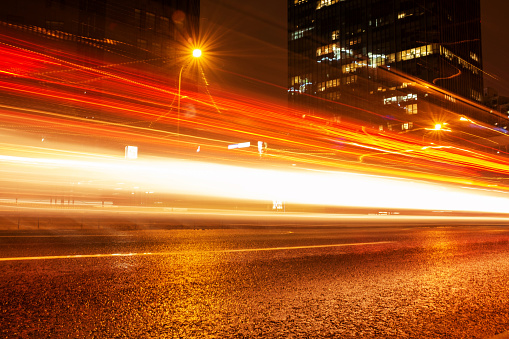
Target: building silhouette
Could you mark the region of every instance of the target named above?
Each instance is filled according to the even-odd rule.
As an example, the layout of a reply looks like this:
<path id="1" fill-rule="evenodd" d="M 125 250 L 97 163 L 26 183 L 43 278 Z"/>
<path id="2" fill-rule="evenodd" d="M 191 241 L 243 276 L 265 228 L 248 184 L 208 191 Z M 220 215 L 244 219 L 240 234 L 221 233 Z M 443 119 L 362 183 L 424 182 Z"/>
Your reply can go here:
<path id="1" fill-rule="evenodd" d="M 199 0 L 149 0 L 145 1 L 125 0 L 45 0 L 41 1 L 19 0 L 17 1 L 1 1 L 0 6 L 0 22 L 4 28 L 9 28 L 36 35 L 40 38 L 45 38 L 66 43 L 67 46 L 73 45 L 78 52 L 86 57 L 101 59 L 118 57 L 124 61 L 129 60 L 171 66 L 179 56 L 179 48 L 196 38 L 199 27 Z"/>

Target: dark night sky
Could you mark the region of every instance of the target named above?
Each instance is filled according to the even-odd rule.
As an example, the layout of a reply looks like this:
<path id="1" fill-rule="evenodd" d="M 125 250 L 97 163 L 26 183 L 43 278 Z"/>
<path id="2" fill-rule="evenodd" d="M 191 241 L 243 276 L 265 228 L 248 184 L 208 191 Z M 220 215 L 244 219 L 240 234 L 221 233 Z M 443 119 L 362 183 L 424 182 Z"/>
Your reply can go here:
<path id="1" fill-rule="evenodd" d="M 286 0 L 201 0 L 201 34 L 210 45 L 213 55 L 213 59 L 208 72 L 218 84 L 230 83 L 237 89 L 247 88 L 286 100 L 287 68 L 287 9 Z M 224 70 L 232 72 L 261 80 L 277 86 L 271 86 L 222 72 Z M 213 85 L 213 81 L 209 82 Z"/>
<path id="2" fill-rule="evenodd" d="M 287 42 L 287 2 L 283 0 L 202 0 L 202 34 L 209 41 L 212 55 L 208 72 L 213 80 L 220 84 L 229 83 L 237 89 L 251 87 L 256 91 L 285 98 L 287 78 L 287 54 L 286 50 Z M 485 75 L 485 87 L 489 86 L 498 90 L 500 94 L 509 96 L 509 68 L 508 64 L 509 50 L 509 0 L 481 0 L 482 31 L 483 47 L 483 62 L 484 70 L 496 78 Z M 279 89 L 272 86 L 268 86 L 232 75 L 223 71 L 233 72 L 258 79 L 283 87 Z"/>
<path id="3" fill-rule="evenodd" d="M 481 11 L 483 54 L 483 67 L 486 73 L 496 76 L 496 80 L 485 74 L 485 87 L 490 86 L 498 90 L 499 94 L 509 96 L 509 65 L 508 61 L 509 53 L 509 0 L 481 0 Z"/>

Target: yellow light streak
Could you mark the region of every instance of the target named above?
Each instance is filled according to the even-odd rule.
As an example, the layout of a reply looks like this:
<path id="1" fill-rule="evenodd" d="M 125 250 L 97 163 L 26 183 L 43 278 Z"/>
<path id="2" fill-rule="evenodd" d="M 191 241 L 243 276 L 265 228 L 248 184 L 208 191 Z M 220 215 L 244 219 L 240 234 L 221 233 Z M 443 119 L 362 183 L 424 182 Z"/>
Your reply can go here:
<path id="1" fill-rule="evenodd" d="M 184 255 L 211 254 L 222 253 L 236 253 L 249 252 L 272 251 L 294 250 L 303 249 L 310 249 L 327 248 L 342 247 L 365 246 L 373 245 L 390 244 L 395 243 L 392 241 L 381 241 L 377 242 L 349 243 L 318 245 L 296 246 L 261 248 L 229 249 L 208 251 L 176 252 L 156 252 L 152 253 L 148 252 L 142 253 L 125 253 L 103 254 L 94 254 L 72 255 L 48 256 L 26 257 L 18 257 L 0 258 L 0 261 L 17 261 L 40 260 L 69 259 L 99 258 L 116 257 L 147 256 L 161 256 Z"/>

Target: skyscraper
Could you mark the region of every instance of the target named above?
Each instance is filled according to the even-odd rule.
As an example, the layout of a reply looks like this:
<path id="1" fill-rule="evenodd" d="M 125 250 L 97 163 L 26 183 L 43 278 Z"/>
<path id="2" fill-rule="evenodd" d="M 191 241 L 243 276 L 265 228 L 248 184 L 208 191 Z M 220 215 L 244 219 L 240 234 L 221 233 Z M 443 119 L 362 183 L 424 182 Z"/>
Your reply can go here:
<path id="1" fill-rule="evenodd" d="M 0 25 L 33 34 L 56 41 L 60 40 L 67 43 L 75 43 L 76 48 L 82 55 L 102 59 L 106 54 L 119 56 L 151 63 L 163 62 L 171 65 L 178 53 L 178 47 L 196 38 L 198 33 L 200 0 L 149 0 L 145 1 L 125 0 L 53 0 L 39 1 L 19 0 L 17 1 L 3 1 L 0 5 Z"/>
<path id="2" fill-rule="evenodd" d="M 397 70 L 437 86 L 462 97 L 478 102 L 482 101 L 483 85 L 481 43 L 480 0 L 288 0 L 289 40 L 289 97 L 291 102 L 312 104 L 316 107 L 331 109 L 330 102 L 343 102 L 359 107 L 367 107 L 373 102 L 379 103 L 405 96 L 404 103 L 397 99 L 397 104 L 403 104 L 407 114 L 416 114 L 418 110 L 417 97 L 410 93 L 391 94 L 389 89 L 397 86 L 388 85 L 383 70 Z M 384 93 L 375 98 L 368 96 L 382 89 Z M 362 115 L 362 112 L 356 111 L 353 115 Z M 409 102 L 415 98 L 415 103 Z"/>

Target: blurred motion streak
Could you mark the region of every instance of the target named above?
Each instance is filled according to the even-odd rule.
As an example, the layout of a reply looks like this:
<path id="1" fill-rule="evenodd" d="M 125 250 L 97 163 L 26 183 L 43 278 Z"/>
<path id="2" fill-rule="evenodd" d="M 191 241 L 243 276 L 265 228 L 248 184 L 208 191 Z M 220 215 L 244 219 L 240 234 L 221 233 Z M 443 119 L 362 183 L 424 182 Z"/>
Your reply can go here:
<path id="1" fill-rule="evenodd" d="M 481 152 L 451 143 L 436 144 L 424 142 L 424 138 L 375 130 L 347 121 L 333 122 L 319 114 L 311 114 L 266 101 L 219 91 L 212 100 L 208 89 L 203 93 L 198 86 L 182 86 L 181 92 L 175 87 L 176 79 L 169 75 L 132 68 L 128 62 L 109 64 L 99 60 L 85 60 L 79 56 L 3 35 L 0 44 L 0 127 L 3 141 L 0 145 L 1 180 L 0 203 L 8 204 L 26 202 L 54 205 L 95 205 L 212 207 L 216 199 L 227 202 L 220 206 L 237 206 L 239 201 L 257 201 L 264 208 L 276 198 L 288 205 L 335 206 L 352 206 L 403 209 L 468 211 L 507 213 L 509 187 L 504 180 L 509 171 L 507 158 Z M 123 159 L 125 145 L 136 145 L 139 149 L 139 159 Z M 250 142 L 250 147 L 229 150 L 227 145 Z M 433 132 L 447 131 L 438 122 Z"/>

